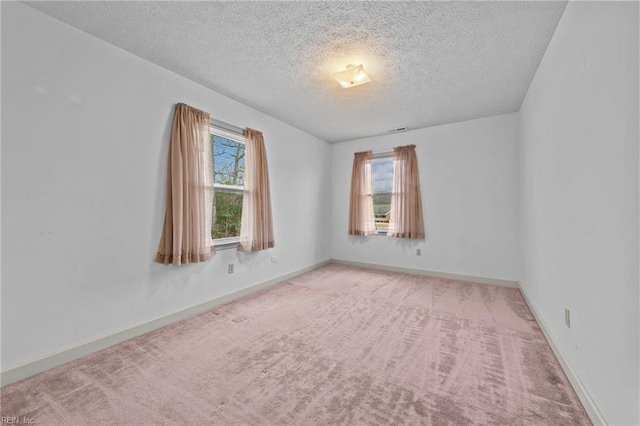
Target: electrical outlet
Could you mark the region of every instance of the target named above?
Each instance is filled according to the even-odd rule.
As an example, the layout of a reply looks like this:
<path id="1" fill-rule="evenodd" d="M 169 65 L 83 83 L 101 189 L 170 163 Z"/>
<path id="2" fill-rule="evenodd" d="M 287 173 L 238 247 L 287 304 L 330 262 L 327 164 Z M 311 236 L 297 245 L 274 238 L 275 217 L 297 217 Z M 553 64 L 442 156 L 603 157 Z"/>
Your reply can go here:
<path id="1" fill-rule="evenodd" d="M 278 261 L 278 257 L 276 256 L 271 256 L 271 262 L 273 263 L 277 263 Z"/>
<path id="2" fill-rule="evenodd" d="M 571 327 L 570 314 L 570 310 L 567 308 L 565 308 L 565 325 L 569 328 Z"/>
<path id="3" fill-rule="evenodd" d="M 234 264 L 228 264 L 228 274 L 233 274 L 234 272 Z"/>
<path id="4" fill-rule="evenodd" d="M 421 256 L 421 248 L 417 248 L 416 250 L 416 254 L 417 256 Z"/>

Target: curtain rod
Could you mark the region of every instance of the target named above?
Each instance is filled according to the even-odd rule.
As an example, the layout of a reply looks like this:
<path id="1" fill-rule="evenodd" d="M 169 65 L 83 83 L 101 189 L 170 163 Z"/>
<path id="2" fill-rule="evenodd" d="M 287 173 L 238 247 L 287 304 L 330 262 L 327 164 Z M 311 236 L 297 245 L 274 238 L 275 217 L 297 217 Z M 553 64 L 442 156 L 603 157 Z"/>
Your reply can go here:
<path id="1" fill-rule="evenodd" d="M 243 136 L 244 135 L 244 131 L 243 129 L 225 122 L 211 118 L 210 123 L 213 127 L 216 127 L 227 131 L 233 133 Z"/>

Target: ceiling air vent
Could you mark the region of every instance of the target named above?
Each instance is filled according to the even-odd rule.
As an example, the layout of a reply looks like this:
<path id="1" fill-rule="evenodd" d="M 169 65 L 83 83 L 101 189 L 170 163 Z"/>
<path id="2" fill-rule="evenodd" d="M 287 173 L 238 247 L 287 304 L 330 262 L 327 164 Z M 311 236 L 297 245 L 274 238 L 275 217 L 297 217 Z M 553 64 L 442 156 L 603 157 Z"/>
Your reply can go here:
<path id="1" fill-rule="evenodd" d="M 387 130 L 387 133 L 398 133 L 407 131 L 409 129 L 405 126 L 401 127 L 400 127 Z"/>

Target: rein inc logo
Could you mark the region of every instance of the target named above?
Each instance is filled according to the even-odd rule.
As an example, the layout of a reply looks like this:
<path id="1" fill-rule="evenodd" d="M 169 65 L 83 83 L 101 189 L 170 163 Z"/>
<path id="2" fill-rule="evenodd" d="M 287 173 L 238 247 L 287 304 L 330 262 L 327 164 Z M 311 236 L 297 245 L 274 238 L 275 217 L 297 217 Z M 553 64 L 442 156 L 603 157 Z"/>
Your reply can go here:
<path id="1" fill-rule="evenodd" d="M 2 416 L 0 419 L 0 424 L 4 425 L 7 424 L 15 425 L 26 424 L 35 424 L 35 420 L 33 418 L 21 417 L 8 417 Z"/>

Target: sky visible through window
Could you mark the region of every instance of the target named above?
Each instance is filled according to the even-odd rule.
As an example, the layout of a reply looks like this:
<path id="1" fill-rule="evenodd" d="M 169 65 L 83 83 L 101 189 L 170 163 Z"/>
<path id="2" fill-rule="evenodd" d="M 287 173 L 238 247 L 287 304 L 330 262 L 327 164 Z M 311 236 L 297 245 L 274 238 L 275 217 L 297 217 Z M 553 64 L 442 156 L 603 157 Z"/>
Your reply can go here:
<path id="1" fill-rule="evenodd" d="M 393 160 L 389 158 L 372 161 L 372 182 L 373 194 L 391 192 L 392 184 L 393 164 Z"/>
<path id="2" fill-rule="evenodd" d="M 230 185 L 244 186 L 244 166 L 245 148 L 244 144 L 239 143 L 235 141 L 219 136 L 213 135 L 213 151 L 215 175 L 215 183 Z"/>

